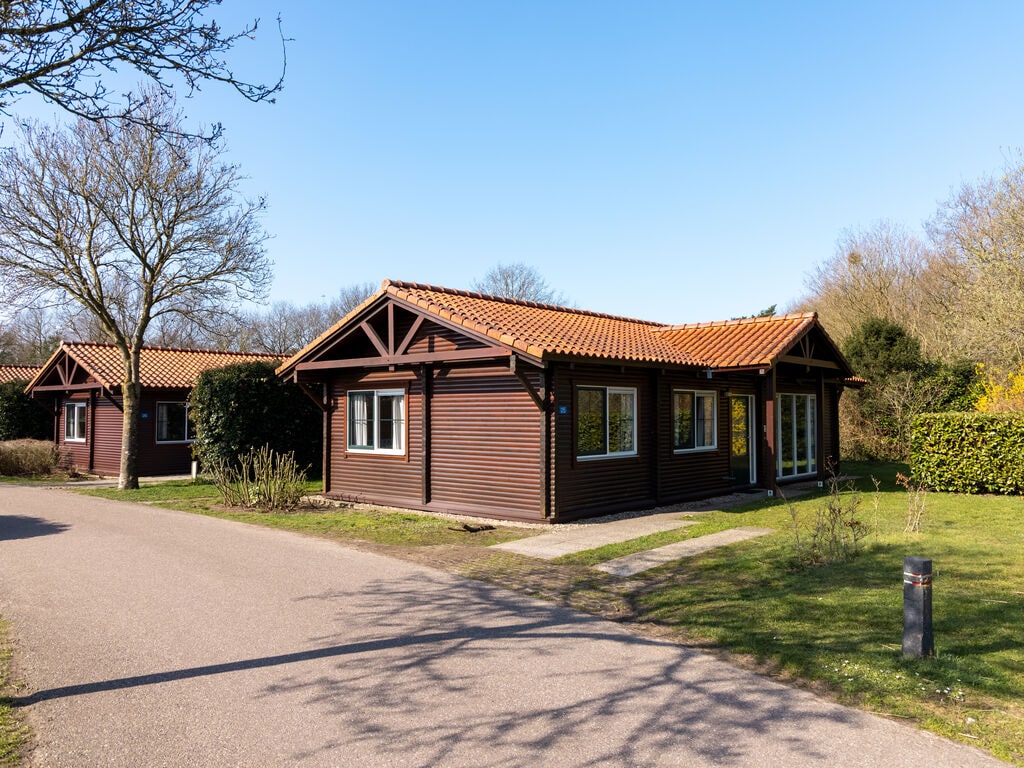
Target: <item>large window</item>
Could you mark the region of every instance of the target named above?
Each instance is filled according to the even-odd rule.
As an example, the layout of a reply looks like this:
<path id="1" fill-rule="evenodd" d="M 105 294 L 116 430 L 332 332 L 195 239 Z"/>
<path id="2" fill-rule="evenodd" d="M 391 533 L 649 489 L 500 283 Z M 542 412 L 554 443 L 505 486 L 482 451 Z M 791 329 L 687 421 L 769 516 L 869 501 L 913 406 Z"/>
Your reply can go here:
<path id="1" fill-rule="evenodd" d="M 583 458 L 630 456 L 636 454 L 636 390 L 631 388 L 577 387 L 577 456 Z"/>
<path id="2" fill-rule="evenodd" d="M 673 391 L 673 446 L 676 451 L 705 450 L 715 449 L 717 444 L 716 397 L 713 392 L 689 391 Z"/>
<path id="3" fill-rule="evenodd" d="M 156 407 L 157 421 L 156 438 L 157 442 L 189 442 L 194 440 L 193 426 L 189 417 L 189 411 L 187 403 L 181 402 L 158 402 Z"/>
<path id="4" fill-rule="evenodd" d="M 349 451 L 356 451 L 398 455 L 404 453 L 405 437 L 405 393 L 401 390 L 375 390 L 371 391 L 349 391 L 348 396 L 348 420 L 347 443 Z"/>
<path id="5" fill-rule="evenodd" d="M 69 402 L 65 404 L 65 441 L 71 441 L 84 442 L 86 439 L 86 403 Z"/>
<path id="6" fill-rule="evenodd" d="M 780 478 L 811 474 L 817 473 L 817 446 L 816 399 L 815 395 L 791 394 L 779 394 L 778 401 L 777 437 L 778 441 L 778 464 L 777 471 Z"/>

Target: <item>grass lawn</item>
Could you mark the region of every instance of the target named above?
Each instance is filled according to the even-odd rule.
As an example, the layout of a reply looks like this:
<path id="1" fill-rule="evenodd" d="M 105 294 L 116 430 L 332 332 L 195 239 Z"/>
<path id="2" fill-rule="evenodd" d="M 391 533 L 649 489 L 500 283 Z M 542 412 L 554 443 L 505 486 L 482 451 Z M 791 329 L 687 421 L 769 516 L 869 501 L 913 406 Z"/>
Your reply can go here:
<path id="1" fill-rule="evenodd" d="M 11 653 L 7 624 L 0 617 L 0 766 L 15 766 L 19 764 L 23 749 L 28 738 L 28 731 L 11 705 L 9 694 L 12 690 L 12 682 L 9 678 Z"/>
<path id="2" fill-rule="evenodd" d="M 289 514 L 234 514 L 216 510 L 201 494 L 204 486 L 173 489 L 164 484 L 134 492 L 160 502 L 181 493 L 166 506 L 345 540 L 375 543 L 428 562 L 439 544 L 476 546 L 474 557 L 435 564 L 471 576 L 640 626 L 684 642 L 728 653 L 735 660 L 870 711 L 916 722 L 937 733 L 989 750 L 999 757 L 1024 766 L 1024 498 L 928 494 L 920 532 L 905 533 L 909 494 L 894 481 L 900 466 L 846 464 L 844 472 L 860 475 L 858 519 L 871 528 L 860 555 L 849 563 L 802 567 L 795 557 L 791 508 L 806 527 L 827 501 L 822 495 L 787 502 L 778 498 L 696 517 L 700 524 L 546 562 L 484 549 L 485 545 L 538 532 L 514 528 L 470 534 L 453 531 L 451 521 L 415 514 L 369 510 L 321 510 Z M 621 580 L 588 567 L 594 563 L 676 541 L 738 526 L 772 527 L 777 533 L 679 561 Z M 934 564 L 933 602 L 936 657 L 922 660 L 902 659 L 902 561 L 907 554 L 931 557 Z M 140 498 L 107 490 L 115 498 Z M 881 481 L 877 493 L 870 476 Z"/>

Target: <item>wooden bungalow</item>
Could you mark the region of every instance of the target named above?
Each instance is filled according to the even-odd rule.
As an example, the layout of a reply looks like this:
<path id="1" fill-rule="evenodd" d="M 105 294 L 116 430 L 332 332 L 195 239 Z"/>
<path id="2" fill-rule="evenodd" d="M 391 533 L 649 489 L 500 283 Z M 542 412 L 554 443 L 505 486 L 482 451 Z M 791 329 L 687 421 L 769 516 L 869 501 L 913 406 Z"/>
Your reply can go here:
<path id="1" fill-rule="evenodd" d="M 124 370 L 120 351 L 112 344 L 64 341 L 26 387 L 27 392 L 53 413 L 54 438 L 66 460 L 82 471 L 104 475 L 116 475 L 120 472 L 123 420 L 121 385 Z M 188 416 L 187 399 L 200 374 L 206 370 L 254 360 L 279 361 L 280 356 L 230 352 L 146 347 L 140 353 L 140 374 L 142 386 L 139 433 L 138 473 L 143 476 L 187 473 L 191 466 L 192 429 Z"/>
<path id="2" fill-rule="evenodd" d="M 823 478 L 827 465 L 839 456 L 838 401 L 853 372 L 813 313 L 674 326 L 411 283 L 384 281 L 383 288 L 278 369 L 279 374 L 298 382 L 323 409 L 325 494 L 342 500 L 522 520 L 558 522 L 630 508 L 637 509 L 752 487 L 775 488 L 778 483 Z"/>

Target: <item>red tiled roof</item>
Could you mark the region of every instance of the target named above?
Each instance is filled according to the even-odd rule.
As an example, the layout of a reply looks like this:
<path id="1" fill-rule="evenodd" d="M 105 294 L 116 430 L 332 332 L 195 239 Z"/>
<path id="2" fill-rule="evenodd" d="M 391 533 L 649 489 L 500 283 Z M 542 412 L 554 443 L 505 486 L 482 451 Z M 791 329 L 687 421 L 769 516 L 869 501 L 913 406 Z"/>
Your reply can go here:
<path id="1" fill-rule="evenodd" d="M 0 366 L 0 383 L 14 381 L 27 381 L 32 379 L 38 373 L 42 370 L 42 366 L 26 366 L 11 365 L 7 366 Z"/>
<path id="2" fill-rule="evenodd" d="M 683 348 L 702 360 L 711 368 L 770 366 L 777 357 L 787 352 L 794 343 L 816 323 L 816 316 L 813 312 L 768 317 L 662 327 L 657 333 L 674 346 Z"/>
<path id="3" fill-rule="evenodd" d="M 575 309 L 408 282 L 385 280 L 381 289 L 278 368 L 279 374 L 291 369 L 351 321 L 386 296 L 503 345 L 539 359 L 588 359 L 621 362 L 641 362 L 716 368 L 770 366 L 818 322 L 815 313 L 794 314 L 762 318 L 674 326 Z"/>
<path id="4" fill-rule="evenodd" d="M 384 291 L 444 319 L 535 357 L 567 357 L 659 362 L 696 365 L 700 362 L 686 350 L 667 343 L 651 331 L 659 327 L 657 323 L 532 302 L 528 302 L 419 284 L 385 281 Z"/>
<path id="5" fill-rule="evenodd" d="M 238 363 L 254 361 L 279 361 L 281 356 L 250 353 L 156 347 L 144 347 L 140 353 L 140 381 L 144 388 L 190 388 L 194 386 L 200 374 L 207 370 Z M 36 377 L 40 377 L 61 354 L 66 354 L 73 359 L 104 387 L 111 390 L 121 385 L 124 378 L 124 366 L 120 352 L 114 344 L 105 343 L 64 341 Z M 37 384 L 34 379 L 28 388 Z"/>

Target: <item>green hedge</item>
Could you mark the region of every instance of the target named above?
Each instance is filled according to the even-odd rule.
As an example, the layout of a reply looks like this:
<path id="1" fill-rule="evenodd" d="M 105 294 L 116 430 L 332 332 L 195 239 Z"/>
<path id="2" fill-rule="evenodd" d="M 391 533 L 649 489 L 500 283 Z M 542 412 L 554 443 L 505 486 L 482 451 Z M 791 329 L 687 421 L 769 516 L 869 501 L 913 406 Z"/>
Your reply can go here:
<path id="1" fill-rule="evenodd" d="M 27 380 L 5 382 L 0 385 L 0 441 L 27 439 L 53 439 L 53 418 L 45 408 L 24 393 Z"/>
<path id="2" fill-rule="evenodd" d="M 1024 494 L 1024 413 L 949 413 L 923 414 L 914 420 L 911 433 L 910 464 L 913 478 L 932 490 L 966 493 Z"/>
<path id="3" fill-rule="evenodd" d="M 275 375 L 275 363 L 257 361 L 237 364 L 207 371 L 201 374 L 190 396 L 190 415 L 195 425 L 196 435 L 192 453 L 205 469 L 211 467 L 221 460 L 234 465 L 241 454 L 266 446 L 279 453 L 293 452 L 300 468 L 310 467 L 309 475 L 319 477 L 322 452 L 322 416 L 320 411 L 296 385 L 282 380 Z"/>

